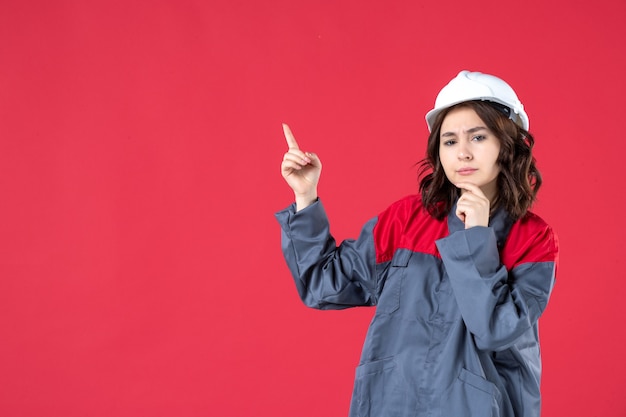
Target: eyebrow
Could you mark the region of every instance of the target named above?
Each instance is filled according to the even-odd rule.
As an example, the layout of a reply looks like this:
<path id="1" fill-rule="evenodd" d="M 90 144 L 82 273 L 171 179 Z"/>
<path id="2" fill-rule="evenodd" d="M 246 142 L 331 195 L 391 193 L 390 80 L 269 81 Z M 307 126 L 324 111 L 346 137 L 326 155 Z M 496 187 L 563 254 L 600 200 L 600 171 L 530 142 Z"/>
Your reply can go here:
<path id="1" fill-rule="evenodd" d="M 467 130 L 467 133 L 472 134 L 482 130 L 487 130 L 487 128 L 483 126 L 476 126 L 478 127 L 471 128 Z M 442 137 L 447 137 L 453 136 L 457 135 L 453 132 L 446 132 L 439 135 Z"/>

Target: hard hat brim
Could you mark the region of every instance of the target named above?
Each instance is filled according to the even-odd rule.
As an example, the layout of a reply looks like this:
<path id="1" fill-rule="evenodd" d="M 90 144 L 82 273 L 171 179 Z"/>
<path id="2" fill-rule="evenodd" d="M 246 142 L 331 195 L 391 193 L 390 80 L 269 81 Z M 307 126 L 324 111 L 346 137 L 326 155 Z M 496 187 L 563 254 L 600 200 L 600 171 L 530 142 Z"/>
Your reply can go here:
<path id="1" fill-rule="evenodd" d="M 505 106 L 511 110 L 511 115 L 515 114 L 516 118 L 512 120 L 522 128 L 528 131 L 529 125 L 529 120 L 525 110 L 518 110 L 511 108 L 509 104 L 503 101 L 493 97 L 478 96 L 473 98 L 465 98 L 456 102 L 448 103 L 444 106 L 438 108 L 434 108 L 427 113 L 425 117 L 429 131 L 432 131 L 432 127 L 439 113 L 453 106 L 470 101 L 486 101 L 498 103 Z"/>

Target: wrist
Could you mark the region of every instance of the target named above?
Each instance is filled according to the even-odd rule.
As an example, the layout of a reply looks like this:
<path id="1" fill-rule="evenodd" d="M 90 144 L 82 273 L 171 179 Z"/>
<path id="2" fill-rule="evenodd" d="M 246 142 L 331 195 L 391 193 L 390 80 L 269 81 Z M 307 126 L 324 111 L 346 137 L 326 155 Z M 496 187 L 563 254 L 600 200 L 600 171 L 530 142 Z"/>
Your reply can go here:
<path id="1" fill-rule="evenodd" d="M 296 194 L 295 197 L 296 207 L 296 211 L 299 211 L 311 205 L 317 201 L 318 197 L 317 193 L 315 192 L 316 193 L 311 193 L 303 195 Z"/>

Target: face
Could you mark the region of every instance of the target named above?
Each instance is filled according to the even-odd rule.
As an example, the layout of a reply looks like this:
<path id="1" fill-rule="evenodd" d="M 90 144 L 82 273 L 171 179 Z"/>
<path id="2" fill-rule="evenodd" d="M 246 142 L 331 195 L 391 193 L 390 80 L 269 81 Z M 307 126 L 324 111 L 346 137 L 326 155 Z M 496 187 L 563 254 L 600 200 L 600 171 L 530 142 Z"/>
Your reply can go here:
<path id="1" fill-rule="evenodd" d="M 497 180 L 500 170 L 497 160 L 500 150 L 500 141 L 487 127 L 474 110 L 468 107 L 460 107 L 450 111 L 444 119 L 440 131 L 440 141 L 439 148 L 440 162 L 449 181 L 454 184 L 465 182 L 473 184 L 481 188 L 486 197 L 493 201 L 497 193 Z"/>

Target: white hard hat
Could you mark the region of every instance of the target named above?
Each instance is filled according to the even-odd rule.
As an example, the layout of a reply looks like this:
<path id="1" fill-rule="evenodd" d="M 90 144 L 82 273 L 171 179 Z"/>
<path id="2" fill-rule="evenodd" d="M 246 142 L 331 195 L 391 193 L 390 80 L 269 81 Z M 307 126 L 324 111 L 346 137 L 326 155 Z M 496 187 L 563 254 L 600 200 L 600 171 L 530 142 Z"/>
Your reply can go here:
<path id="1" fill-rule="evenodd" d="M 442 110 L 465 101 L 478 100 L 488 101 L 501 104 L 507 108 L 502 110 L 508 111 L 509 118 L 527 131 L 529 127 L 529 120 L 521 102 L 514 91 L 506 82 L 499 78 L 492 75 L 464 70 L 462 71 L 444 87 L 440 91 L 436 99 L 434 108 L 426 114 L 426 120 L 430 131 L 437 116 Z"/>

